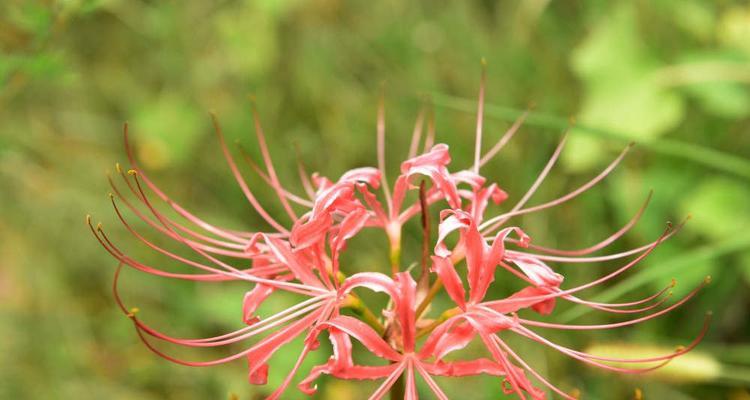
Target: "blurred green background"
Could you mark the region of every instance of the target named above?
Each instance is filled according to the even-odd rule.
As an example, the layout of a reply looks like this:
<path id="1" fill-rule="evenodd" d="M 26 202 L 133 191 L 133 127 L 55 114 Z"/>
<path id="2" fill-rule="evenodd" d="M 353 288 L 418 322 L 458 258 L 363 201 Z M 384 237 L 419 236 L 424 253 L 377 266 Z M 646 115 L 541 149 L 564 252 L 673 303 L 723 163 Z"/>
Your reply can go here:
<path id="1" fill-rule="evenodd" d="M 550 338 L 580 350 L 594 345 L 632 354 L 683 345 L 698 333 L 706 309 L 715 311 L 711 331 L 695 353 L 654 374 L 635 378 L 602 373 L 525 340 L 510 340 L 528 361 L 566 391 L 579 390 L 587 399 L 631 399 L 635 388 L 642 388 L 646 399 L 750 399 L 750 69 L 750 6 L 746 0 L 566 1 L 379 2 L 331 0 L 164 2 L 119 0 L 5 1 L 0 5 L 0 388 L 0 399 L 253 399 L 268 391 L 247 385 L 243 361 L 208 369 L 178 367 L 151 354 L 139 343 L 129 321 L 117 311 L 109 290 L 116 263 L 98 246 L 83 222 L 90 212 L 122 247 L 151 264 L 165 261 L 136 242 L 117 222 L 109 204 L 105 171 L 125 159 L 121 139 L 122 122 L 129 120 L 142 164 L 172 197 L 209 221 L 240 229 L 265 227 L 242 198 L 225 165 L 209 124 L 208 111 L 216 112 L 228 136 L 241 142 L 259 160 L 253 137 L 248 97 L 255 94 L 280 176 L 297 191 L 294 145 L 310 169 L 335 178 L 347 168 L 375 164 L 375 110 L 381 83 L 386 91 L 389 170 L 393 176 L 406 151 L 413 122 L 426 94 L 434 101 L 438 139 L 451 145 L 456 167 L 471 165 L 474 110 L 482 56 L 488 60 L 487 143 L 498 137 L 531 102 L 537 106 L 520 133 L 484 171 L 517 200 L 542 168 L 571 116 L 578 121 L 562 160 L 531 203 L 539 203 L 577 187 L 599 171 L 630 140 L 638 143 L 621 167 L 595 190 L 560 208 L 516 220 L 539 244 L 571 248 L 587 246 L 623 225 L 653 188 L 655 195 L 641 223 L 613 248 L 613 252 L 642 244 L 658 235 L 667 222 L 693 215 L 686 228 L 627 276 L 587 295 L 595 299 L 635 299 L 678 279 L 675 295 L 684 294 L 710 273 L 714 282 L 695 299 L 669 315 L 633 328 L 602 332 L 548 332 Z M 176 282 L 127 271 L 122 282 L 126 302 L 141 307 L 143 318 L 177 336 L 206 335 L 239 327 L 244 285 Z M 503 399 L 497 379 L 440 379 L 447 392 L 456 398 Z M 352 243 L 347 259 L 351 270 L 387 263 L 382 237 Z M 323 379 L 318 398 L 363 399 L 373 385 Z M 553 321 L 603 324 L 616 319 L 562 304 Z M 617 264 L 556 266 L 571 284 L 593 279 Z M 271 384 L 279 382 L 297 355 L 298 343 L 279 353 L 272 363 Z M 269 190 L 256 191 L 276 215 L 282 215 Z M 511 284 L 499 280 L 494 296 L 506 295 Z M 271 307 L 280 309 L 293 303 L 293 298 L 277 300 Z M 418 231 L 411 226 L 409 240 L 417 247 Z M 323 348 L 310 361 L 325 361 Z M 218 353 L 187 355 L 214 358 Z M 291 389 L 287 398 L 303 397 Z"/>

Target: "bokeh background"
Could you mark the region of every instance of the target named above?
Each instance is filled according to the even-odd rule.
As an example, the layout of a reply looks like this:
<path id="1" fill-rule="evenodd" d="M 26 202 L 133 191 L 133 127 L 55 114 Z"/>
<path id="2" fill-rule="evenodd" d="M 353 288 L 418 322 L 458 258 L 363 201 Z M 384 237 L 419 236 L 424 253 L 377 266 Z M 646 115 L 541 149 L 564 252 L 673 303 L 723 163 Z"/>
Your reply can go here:
<path id="1" fill-rule="evenodd" d="M 109 202 L 105 171 L 126 160 L 121 140 L 122 123 L 129 120 L 142 164 L 170 195 L 207 220 L 244 230 L 264 226 L 244 200 L 223 162 L 207 114 L 215 111 L 229 137 L 240 142 L 257 161 L 248 96 L 255 96 L 281 178 L 297 190 L 295 146 L 310 169 L 336 178 L 346 168 L 375 164 L 375 117 L 378 94 L 383 86 L 387 108 L 388 159 L 392 175 L 404 156 L 415 117 L 427 97 L 434 106 L 438 138 L 452 146 L 455 166 L 471 164 L 474 110 L 482 56 L 488 63 L 487 143 L 498 137 L 532 102 L 536 107 L 521 131 L 485 171 L 517 200 L 542 168 L 572 116 L 578 121 L 561 161 L 531 203 L 538 203 L 575 188 L 600 171 L 630 140 L 638 143 L 624 163 L 601 185 L 567 205 L 516 221 L 540 244 L 571 248 L 587 246 L 623 225 L 653 188 L 654 196 L 642 222 L 611 249 L 630 248 L 658 236 L 667 222 L 693 216 L 683 231 L 658 249 L 641 267 L 587 296 L 607 300 L 637 298 L 677 279 L 676 297 L 711 275 L 714 282 L 696 298 L 673 313 L 639 326 L 616 331 L 548 333 L 553 339 L 576 348 L 635 355 L 685 344 L 699 332 L 705 311 L 714 310 L 711 331 L 694 353 L 651 375 L 632 378 L 600 372 L 524 340 L 510 340 L 527 360 L 566 391 L 578 391 L 587 399 L 630 399 L 639 387 L 647 399 L 750 399 L 750 67 L 750 5 L 745 1 L 660 0 L 656 1 L 503 1 L 434 2 L 303 0 L 213 1 L 198 2 L 110 0 L 4 1 L 0 4 L 0 370 L 0 399 L 255 399 L 268 390 L 247 385 L 244 361 L 205 370 L 173 365 L 147 352 L 113 302 L 109 289 L 116 264 L 89 234 L 83 217 L 90 212 L 121 246 L 147 262 L 166 262 L 140 245 L 117 223 Z M 244 285 L 175 282 L 128 271 L 123 276 L 124 298 L 157 326 L 181 336 L 204 335 L 239 327 Z M 385 240 L 376 235 L 352 244 L 346 259 L 351 271 L 386 265 Z M 440 380 L 446 391 L 457 398 L 503 399 L 497 379 L 479 378 Z M 373 385 L 323 379 L 318 398 L 363 399 Z M 557 266 L 571 284 L 591 279 L 616 266 L 606 264 Z M 612 318 L 561 305 L 555 321 L 604 324 Z M 300 349 L 297 342 L 273 358 L 270 384 L 281 381 Z M 255 190 L 276 215 L 281 215 L 270 190 Z M 499 280 L 494 295 L 507 293 L 512 283 Z M 417 245 L 418 231 L 412 226 L 405 242 Z M 271 306 L 280 309 L 293 303 L 280 299 Z M 310 360 L 320 362 L 327 357 L 321 349 Z M 262 187 L 262 181 L 248 173 L 251 183 Z M 221 353 L 182 354 L 208 358 Z M 302 398 L 294 389 L 286 397 Z"/>

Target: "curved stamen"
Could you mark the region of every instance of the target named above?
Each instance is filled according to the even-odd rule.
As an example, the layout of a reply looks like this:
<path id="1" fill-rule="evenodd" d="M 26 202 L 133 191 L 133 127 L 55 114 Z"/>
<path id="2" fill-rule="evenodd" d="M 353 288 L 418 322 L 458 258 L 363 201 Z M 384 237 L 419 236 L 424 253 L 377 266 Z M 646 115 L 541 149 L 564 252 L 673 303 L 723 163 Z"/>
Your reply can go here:
<path id="1" fill-rule="evenodd" d="M 576 398 L 569 395 L 549 382 L 539 373 L 528 364 L 520 357 L 506 344 L 499 337 L 495 336 L 494 339 L 498 345 L 499 345 L 515 359 L 524 369 L 528 371 L 538 380 L 547 387 L 567 400 L 576 400 Z"/>
<path id="2" fill-rule="evenodd" d="M 180 235 L 170 228 L 165 222 L 160 219 L 158 215 L 154 215 L 159 219 L 163 226 L 171 231 L 185 244 L 194 251 L 210 261 L 228 270 L 236 273 L 239 272 L 237 269 L 225 263 L 202 250 L 193 246 L 189 243 Z M 304 290 L 308 292 L 312 291 L 313 292 L 327 293 L 328 291 L 322 288 L 303 284 L 285 283 L 285 286 L 292 288 L 292 287 Z M 137 173 L 133 170 L 133 178 L 139 191 L 143 197 L 148 208 L 153 212 L 155 211 L 153 207 L 143 191 L 142 187 L 138 178 Z M 282 282 L 277 282 L 269 280 L 262 280 L 273 282 L 273 285 L 277 285 Z M 259 279 L 259 278 L 250 275 L 247 277 L 254 279 Z M 258 280 L 255 283 L 266 283 Z"/>
<path id="3" fill-rule="evenodd" d="M 482 158 L 479 163 L 480 167 L 484 166 L 488 162 L 494 158 L 499 152 L 509 141 L 513 137 L 520 127 L 524 122 L 528 115 L 530 111 L 529 109 L 523 113 L 495 144 Z"/>
<path id="4" fill-rule="evenodd" d="M 647 198 L 637 212 L 624 226 L 604 240 L 592 246 L 578 250 L 562 250 L 545 247 L 532 244 L 528 244 L 528 248 L 550 254 L 560 256 L 570 256 L 572 257 L 586 255 L 594 252 L 606 247 L 621 237 L 633 227 L 640 219 L 649 204 L 653 194 L 653 191 L 649 191 Z M 508 240 L 513 241 L 514 239 Z"/>
<path id="5" fill-rule="evenodd" d="M 422 107 L 417 117 L 411 139 L 409 149 L 408 155 L 408 159 L 414 158 L 416 155 L 421 137 L 422 132 L 424 123 L 425 111 L 425 107 Z"/>
<path id="6" fill-rule="evenodd" d="M 682 305 L 693 297 L 704 287 L 711 281 L 709 276 L 703 282 L 684 297 L 677 302 L 664 309 L 642 317 L 622 322 L 608 324 L 590 325 L 581 325 L 559 324 L 523 319 L 518 320 L 524 324 L 537 327 L 565 330 L 597 330 L 618 328 L 637 324 L 658 317 L 667 313 Z"/>
<path id="7" fill-rule="evenodd" d="M 447 396 L 421 364 L 423 364 L 418 360 L 414 360 L 413 363 L 419 373 L 425 381 L 429 387 L 439 400 L 449 400 Z"/>
<path id="8" fill-rule="evenodd" d="M 559 198 L 539 205 L 502 214 L 484 222 L 479 226 L 483 234 L 487 234 L 495 230 L 505 221 L 513 217 L 531 213 L 556 206 L 574 198 L 586 191 L 604 179 L 621 161 L 633 145 L 631 144 L 624 149 L 617 158 L 598 175 L 577 189 Z"/>
<path id="9" fill-rule="evenodd" d="M 578 360 L 590 365 L 607 370 L 627 374 L 641 374 L 653 371 L 663 367 L 671 361 L 674 357 L 668 358 L 651 367 L 641 368 L 630 368 L 611 366 L 598 361 L 594 358 L 585 357 L 579 354 L 580 352 L 571 351 L 564 347 L 554 343 L 526 328 L 520 326 L 516 328 L 511 328 L 512 330 L 522 336 L 546 345 L 570 357 Z"/>
<path id="10" fill-rule="evenodd" d="M 151 191 L 158 196 L 161 200 L 165 202 L 179 214 L 184 218 L 197 226 L 221 237 L 239 242 L 243 241 L 247 237 L 252 236 L 249 233 L 220 228 L 201 219 L 189 212 L 169 197 L 150 180 L 145 172 L 139 168 L 129 141 L 128 125 L 124 124 L 124 139 L 126 154 L 133 169 L 138 171 L 144 181 Z"/>
<path id="11" fill-rule="evenodd" d="M 221 246 L 230 249 L 241 250 L 246 247 L 246 243 L 229 242 L 211 237 L 194 231 L 164 216 L 164 217 L 171 225 L 198 240 L 202 240 L 211 244 Z M 125 205 L 137 216 L 153 228 L 164 234 L 168 234 L 165 229 L 144 214 L 124 196 L 115 183 L 111 176 L 107 174 L 108 181 L 115 195 L 122 200 Z M 130 185 L 127 186 L 139 201 L 143 202 L 138 195 Z M 129 184 L 118 164 L 118 174 Z M 195 242 L 197 245 L 201 242 Z"/>
<path id="12" fill-rule="evenodd" d="M 491 306 L 494 305 L 520 303 L 531 301 L 541 301 L 560 297 L 581 291 L 603 283 L 619 275 L 638 264 L 642 260 L 648 256 L 663 240 L 671 229 L 671 224 L 655 243 L 646 251 L 630 262 L 611 273 L 588 283 L 573 288 L 552 293 L 547 295 L 529 296 L 514 298 L 510 298 L 499 300 L 485 302 L 480 304 Z"/>
<path id="13" fill-rule="evenodd" d="M 215 132 L 219 140 L 220 146 L 225 159 L 236 181 L 237 182 L 246 198 L 260 216 L 275 229 L 282 233 L 287 234 L 290 232 L 289 231 L 272 218 L 257 200 L 248 186 L 234 160 L 228 148 L 216 116 L 212 114 L 211 117 Z"/>
<path id="14" fill-rule="evenodd" d="M 509 219 L 508 215 L 510 215 L 522 208 L 533 195 L 543 182 L 556 162 L 567 140 L 567 132 L 558 144 L 549 160 L 542 171 L 532 185 L 518 202 L 514 206 L 509 212 L 490 219 L 479 226 L 480 231 L 484 231 L 486 226 L 492 225 L 492 228 L 487 229 L 487 233 L 494 231 L 498 227 L 500 226 Z"/>
<path id="15" fill-rule="evenodd" d="M 253 104 L 252 110 L 255 126 L 256 137 L 260 147 L 261 152 L 271 185 L 276 193 L 284 209 L 292 220 L 292 221 L 296 221 L 298 217 L 287 200 L 285 194 L 287 192 L 280 183 L 271 159 L 270 153 L 267 146 L 265 137 L 255 105 Z"/>
<path id="16" fill-rule="evenodd" d="M 402 373 L 406 367 L 404 362 L 401 361 L 391 374 L 387 377 L 381 385 L 369 398 L 369 400 L 378 400 L 385 396 L 390 389 L 398 378 Z"/>
<path id="17" fill-rule="evenodd" d="M 257 174 L 270 186 L 273 186 L 274 184 L 270 177 L 254 162 L 246 149 L 238 143 L 237 146 L 244 160 L 254 171 Z M 314 204 L 312 201 L 300 197 L 280 186 L 277 188 L 285 198 L 295 203 L 307 208 L 312 208 Z"/>
<path id="18" fill-rule="evenodd" d="M 478 99 L 476 128 L 475 139 L 475 148 L 473 170 L 475 174 L 479 173 L 481 153 L 483 128 L 484 100 L 485 96 L 486 74 L 486 61 L 482 58 L 482 69 L 480 86 Z"/>
<path id="19" fill-rule="evenodd" d="M 201 367 L 217 365 L 232 361 L 244 357 L 258 346 L 264 344 L 262 341 L 254 346 L 229 356 L 209 361 L 202 361 L 198 362 L 182 360 L 169 355 L 158 349 L 148 341 L 148 339 L 144 336 L 143 331 L 138 324 L 134 324 L 137 333 L 140 339 L 148 349 L 163 358 L 175 363 L 183 365 Z M 287 329 L 292 327 L 309 326 L 322 311 L 319 311 L 309 314 L 305 317 L 284 328 Z M 137 319 L 134 315 L 133 320 Z"/>
<path id="20" fill-rule="evenodd" d="M 386 172 L 385 149 L 385 118 L 384 93 L 382 92 L 378 103 L 377 118 L 377 154 L 378 168 L 381 174 L 381 180 L 383 192 L 386 200 L 387 208 L 391 214 L 393 211 L 393 207 L 391 194 Z"/>
<path id="21" fill-rule="evenodd" d="M 218 248 L 188 239 L 185 239 L 193 245 L 206 251 L 216 254 L 235 258 L 246 259 L 251 259 L 258 258 L 248 255 L 247 253 L 234 251 Z M 178 242 L 181 242 L 170 231 L 157 224 L 152 220 L 135 209 L 129 207 L 140 219 L 146 222 L 155 229 L 172 239 Z M 146 240 L 132 228 L 126 221 L 115 201 L 115 196 L 110 193 L 110 199 L 114 209 L 120 220 L 127 230 L 140 239 L 140 240 L 144 241 Z M 122 203 L 128 204 L 124 199 Z"/>

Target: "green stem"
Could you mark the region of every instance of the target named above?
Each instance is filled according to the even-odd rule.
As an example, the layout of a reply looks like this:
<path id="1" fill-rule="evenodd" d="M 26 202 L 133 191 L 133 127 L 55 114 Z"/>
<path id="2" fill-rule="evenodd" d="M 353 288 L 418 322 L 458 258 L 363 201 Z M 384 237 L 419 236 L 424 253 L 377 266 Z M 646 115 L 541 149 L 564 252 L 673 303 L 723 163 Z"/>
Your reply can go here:
<path id="1" fill-rule="evenodd" d="M 353 294 L 350 294 L 345 306 L 349 308 L 358 316 L 362 318 L 364 322 L 365 322 L 378 332 L 382 336 L 386 330 L 378 318 L 364 302 L 361 298 Z"/>

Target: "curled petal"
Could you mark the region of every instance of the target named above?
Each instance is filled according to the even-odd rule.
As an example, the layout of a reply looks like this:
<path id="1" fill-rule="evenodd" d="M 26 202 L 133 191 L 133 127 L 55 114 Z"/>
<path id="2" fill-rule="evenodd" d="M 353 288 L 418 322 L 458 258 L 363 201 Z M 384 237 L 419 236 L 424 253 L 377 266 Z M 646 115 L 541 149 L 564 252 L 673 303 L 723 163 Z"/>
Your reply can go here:
<path id="1" fill-rule="evenodd" d="M 321 323 L 321 328 L 332 327 L 337 329 L 358 340 L 368 349 L 374 354 L 379 357 L 394 361 L 400 360 L 401 355 L 394 350 L 382 339 L 378 333 L 374 331 L 371 327 L 357 319 L 346 316 L 339 316 L 329 321 Z"/>
<path id="2" fill-rule="evenodd" d="M 251 325 L 259 321 L 259 317 L 254 314 L 258 307 L 273 293 L 274 289 L 273 287 L 261 284 L 257 284 L 253 290 L 247 292 L 243 300 L 243 320 L 246 324 Z"/>
<path id="3" fill-rule="evenodd" d="M 432 256 L 433 265 L 431 270 L 436 273 L 441 280 L 444 286 L 446 291 L 453 301 L 462 309 L 466 307 L 465 298 L 465 291 L 460 278 L 457 273 L 453 264 L 450 259 L 436 256 Z"/>

